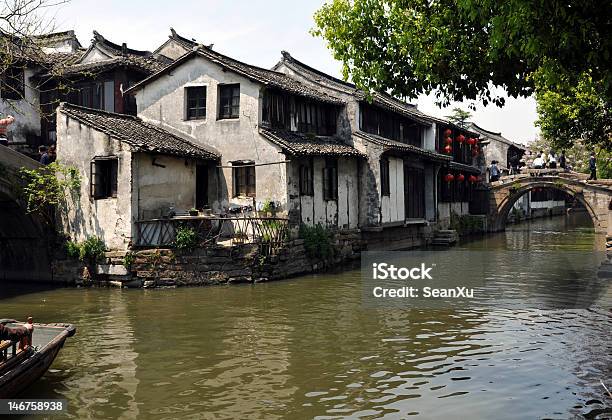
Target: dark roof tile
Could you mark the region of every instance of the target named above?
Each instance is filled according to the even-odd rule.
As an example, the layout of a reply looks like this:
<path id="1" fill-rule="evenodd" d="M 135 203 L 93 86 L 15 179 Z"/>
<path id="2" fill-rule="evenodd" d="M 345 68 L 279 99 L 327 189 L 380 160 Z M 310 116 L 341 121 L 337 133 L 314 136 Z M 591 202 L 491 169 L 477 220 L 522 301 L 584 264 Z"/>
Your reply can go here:
<path id="1" fill-rule="evenodd" d="M 127 91 L 134 91 L 154 80 L 169 71 L 195 56 L 200 56 L 209 60 L 219 65 L 224 68 L 267 86 L 271 86 L 294 94 L 310 98 L 318 101 L 336 104 L 343 104 L 343 101 L 324 92 L 318 91 L 282 73 L 258 67 L 241 62 L 219 53 L 205 46 L 197 46 L 191 52 L 184 55 L 166 67 L 135 85 Z"/>
<path id="2" fill-rule="evenodd" d="M 261 135 L 280 147 L 289 154 L 299 156 L 309 156 L 322 155 L 326 156 L 363 157 L 366 156 L 353 147 L 344 143 L 336 137 L 325 137 L 311 136 L 296 132 L 292 132 L 283 130 L 277 130 L 264 128 L 260 128 Z"/>
<path id="3" fill-rule="evenodd" d="M 446 162 L 451 160 L 450 156 L 433 151 L 423 149 L 413 145 L 403 143 L 360 131 L 358 131 L 353 133 L 353 135 L 383 147 L 385 151 L 389 150 L 412 153 L 432 160 Z"/>
<path id="4" fill-rule="evenodd" d="M 86 108 L 66 103 L 62 103 L 59 108 L 60 112 L 80 122 L 85 125 L 107 134 L 133 147 L 135 151 L 178 156 L 209 160 L 216 160 L 220 158 L 220 154 L 215 151 L 208 150 L 162 128 L 146 122 L 136 117 Z"/>

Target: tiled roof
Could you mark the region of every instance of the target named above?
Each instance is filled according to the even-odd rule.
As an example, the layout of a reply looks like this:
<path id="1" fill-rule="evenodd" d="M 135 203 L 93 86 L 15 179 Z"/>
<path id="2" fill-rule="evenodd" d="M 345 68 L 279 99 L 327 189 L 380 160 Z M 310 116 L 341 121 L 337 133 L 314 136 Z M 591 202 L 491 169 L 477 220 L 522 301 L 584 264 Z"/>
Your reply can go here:
<path id="1" fill-rule="evenodd" d="M 72 40 L 76 42 L 80 48 L 80 44 L 75 34 L 74 30 L 67 30 L 69 31 L 56 32 L 45 34 L 32 36 L 38 45 L 45 46 L 53 44 L 59 42 Z"/>
<path id="2" fill-rule="evenodd" d="M 107 134 L 133 147 L 134 151 L 211 160 L 217 160 L 221 156 L 215 151 L 206 149 L 153 124 L 147 123 L 136 117 L 86 108 L 66 103 L 62 103 L 59 108 L 60 112 L 80 122 L 85 125 Z"/>
<path id="3" fill-rule="evenodd" d="M 309 76 L 313 82 L 321 82 L 324 78 L 326 83 L 343 92 L 352 95 L 357 99 L 363 101 L 368 99 L 367 94 L 358 88 L 353 84 L 336 78 L 305 64 L 294 58 L 286 51 L 282 51 L 282 58 L 281 62 L 287 64 L 292 68 L 297 68 L 302 75 Z M 407 103 L 382 92 L 374 92 L 371 96 L 372 103 L 383 108 L 393 111 L 413 119 L 424 124 L 430 125 L 431 123 L 436 121 L 436 118 L 427 115 L 418 110 L 414 105 Z M 275 68 L 279 67 L 280 63 L 273 67 Z"/>
<path id="4" fill-rule="evenodd" d="M 111 59 L 87 63 L 74 63 L 74 61 L 66 63 L 56 62 L 52 69 L 49 73 L 58 76 L 67 76 L 84 75 L 95 72 L 99 73 L 119 67 L 126 67 L 139 70 L 146 74 L 151 74 L 164 67 L 165 63 L 153 57 L 129 56 L 120 56 Z"/>
<path id="5" fill-rule="evenodd" d="M 364 157 L 366 156 L 353 147 L 344 143 L 339 139 L 335 137 L 323 137 L 311 136 L 300 133 L 281 130 L 277 130 L 264 128 L 260 128 L 260 134 L 264 137 L 280 147 L 289 154 L 299 156 L 312 156 L 319 155 L 334 156 L 357 157 Z"/>
<path id="6" fill-rule="evenodd" d="M 457 162 L 451 161 L 449 167 L 450 165 L 450 168 L 472 173 L 479 174 L 481 173 L 480 169 L 474 166 L 469 165 Z"/>
<path id="7" fill-rule="evenodd" d="M 451 160 L 450 156 L 421 148 L 416 146 L 392 140 L 368 133 L 360 131 L 353 132 L 353 135 L 385 148 L 385 151 L 390 150 L 412 153 L 433 160 L 447 162 Z"/>
<path id="8" fill-rule="evenodd" d="M 512 145 L 522 150 L 526 150 L 526 146 L 512 141 L 502 136 L 500 132 L 493 132 L 480 127 L 474 123 L 471 123 L 469 128 L 485 138 L 492 139 L 507 144 Z"/>
<path id="9" fill-rule="evenodd" d="M 217 64 L 226 69 L 267 86 L 271 86 L 294 94 L 307 97 L 319 101 L 336 104 L 343 104 L 343 101 L 324 92 L 318 91 L 284 74 L 250 65 L 231 58 L 203 46 L 197 46 L 191 52 L 184 55 L 163 69 L 133 86 L 128 92 L 137 90 L 157 78 L 195 56 L 199 56 L 207 59 Z"/>

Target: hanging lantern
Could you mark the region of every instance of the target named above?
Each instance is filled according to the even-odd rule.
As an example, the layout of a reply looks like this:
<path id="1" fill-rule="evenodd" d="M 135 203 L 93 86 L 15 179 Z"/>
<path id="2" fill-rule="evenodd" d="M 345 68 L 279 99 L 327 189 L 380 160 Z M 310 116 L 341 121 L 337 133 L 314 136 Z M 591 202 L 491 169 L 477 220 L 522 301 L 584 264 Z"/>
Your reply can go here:
<path id="1" fill-rule="evenodd" d="M 446 145 L 444 148 L 444 152 L 448 154 L 451 154 L 452 152 L 452 147 L 450 145 Z"/>
<path id="2" fill-rule="evenodd" d="M 476 143 L 476 139 L 471 137 L 467 139 L 467 144 L 471 147 L 475 145 Z"/>
<path id="3" fill-rule="evenodd" d="M 459 182 L 463 182 L 465 180 L 465 176 L 461 173 L 457 175 L 457 181 Z"/>
<path id="4" fill-rule="evenodd" d="M 449 172 L 446 176 L 445 174 L 445 178 L 444 178 L 447 183 L 449 183 L 453 181 L 454 179 L 454 175 L 450 173 Z"/>
<path id="5" fill-rule="evenodd" d="M 473 184 L 474 182 L 475 184 L 478 180 L 477 176 L 471 175 L 468 177 L 468 181 Z"/>
<path id="6" fill-rule="evenodd" d="M 456 139 L 459 144 L 462 145 L 465 141 L 465 136 L 462 134 L 460 134 Z"/>
<path id="7" fill-rule="evenodd" d="M 448 137 L 446 137 L 445 140 L 444 139 L 446 145 L 451 145 L 452 143 L 452 138 Z"/>
<path id="8" fill-rule="evenodd" d="M 452 130 L 447 128 L 444 132 L 444 136 L 446 137 L 450 137 L 452 134 Z"/>

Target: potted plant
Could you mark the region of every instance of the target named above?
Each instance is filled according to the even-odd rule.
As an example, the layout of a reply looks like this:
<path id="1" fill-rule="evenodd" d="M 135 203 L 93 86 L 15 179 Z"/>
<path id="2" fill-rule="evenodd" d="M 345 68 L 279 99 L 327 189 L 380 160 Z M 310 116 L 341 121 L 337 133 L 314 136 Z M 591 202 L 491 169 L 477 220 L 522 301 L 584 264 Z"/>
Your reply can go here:
<path id="1" fill-rule="evenodd" d="M 199 214 L 199 210 L 195 208 L 191 208 L 189 211 L 189 215 L 192 216 L 198 216 Z"/>

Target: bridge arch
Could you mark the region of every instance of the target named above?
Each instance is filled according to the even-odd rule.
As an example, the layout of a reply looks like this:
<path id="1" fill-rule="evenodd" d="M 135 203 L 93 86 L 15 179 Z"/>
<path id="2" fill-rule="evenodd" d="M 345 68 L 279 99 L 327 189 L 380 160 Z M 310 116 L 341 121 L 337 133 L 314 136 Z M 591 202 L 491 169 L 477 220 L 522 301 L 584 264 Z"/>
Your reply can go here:
<path id="1" fill-rule="evenodd" d="M 548 188 L 562 191 L 579 201 L 586 209 L 592 221 L 596 231 L 610 234 L 608 225 L 609 213 L 608 204 L 612 197 L 612 188 L 606 186 L 589 184 L 579 180 L 561 176 L 538 176 L 525 175 L 521 176 L 508 177 L 492 184 L 489 213 L 489 231 L 504 231 L 507 218 L 512 208 L 518 199 L 528 192 L 537 188 Z"/>
<path id="2" fill-rule="evenodd" d="M 47 227 L 35 216 L 27 213 L 24 203 L 20 200 L 15 189 L 15 168 L 8 165 L 0 159 L 0 281 L 10 280 L 31 281 L 52 281 L 51 259 L 50 254 L 51 250 L 48 242 L 51 237 Z M 6 158 L 7 153 L 2 153 L 6 147 L 0 145 L 0 157 Z"/>

